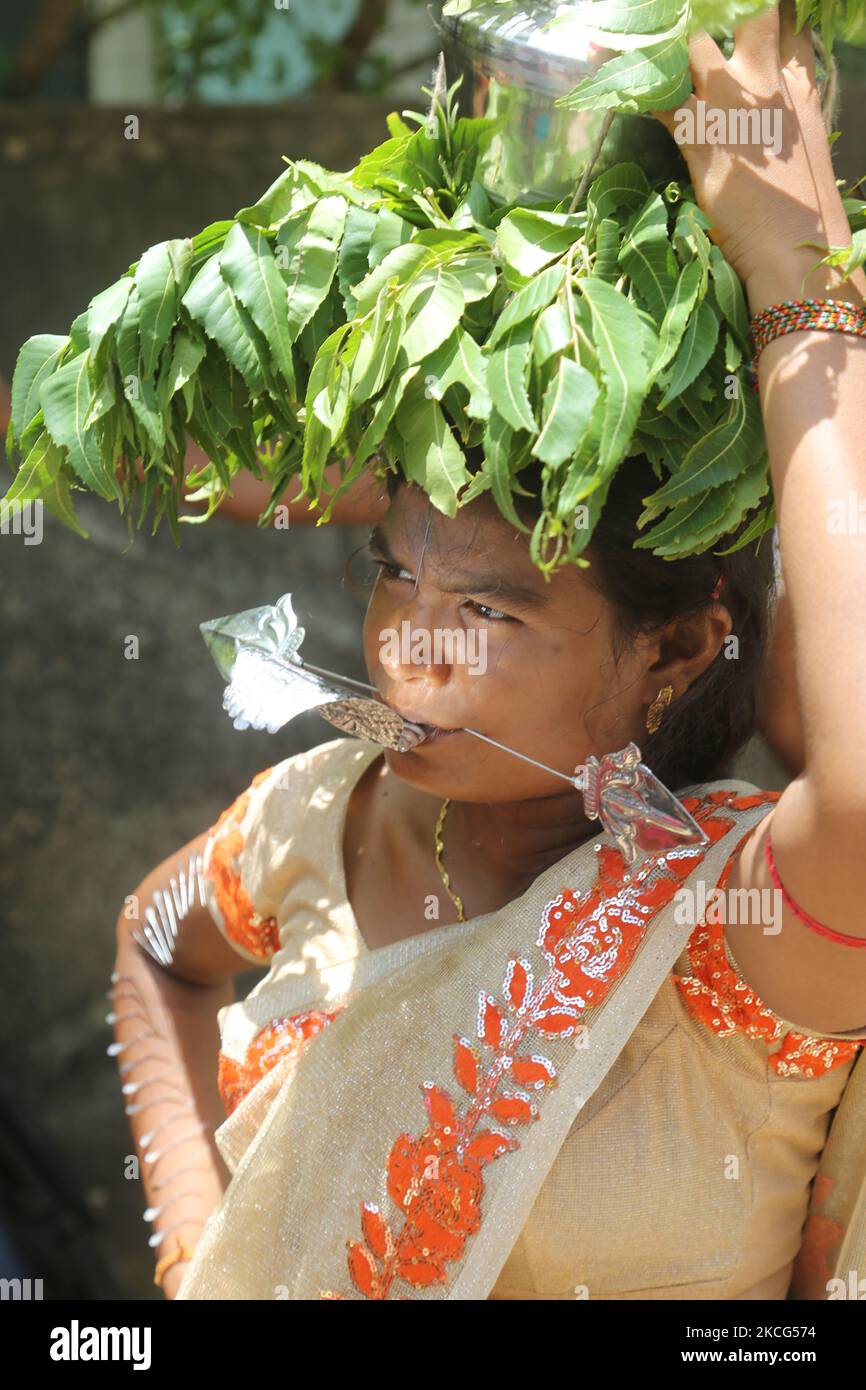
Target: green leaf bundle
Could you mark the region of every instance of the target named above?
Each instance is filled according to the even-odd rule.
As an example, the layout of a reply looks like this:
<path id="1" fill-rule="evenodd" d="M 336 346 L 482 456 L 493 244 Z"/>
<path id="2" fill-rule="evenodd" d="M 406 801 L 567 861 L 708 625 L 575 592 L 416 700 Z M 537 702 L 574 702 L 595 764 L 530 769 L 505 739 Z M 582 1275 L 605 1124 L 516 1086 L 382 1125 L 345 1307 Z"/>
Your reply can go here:
<path id="1" fill-rule="evenodd" d="M 708 223 L 685 183 L 653 188 L 637 165 L 620 164 L 592 180 L 583 206 L 571 211 L 570 201 L 493 207 L 475 172 L 498 121 L 456 117 L 453 86 L 413 128 L 394 113 L 388 119 L 390 137 L 345 174 L 295 160 L 254 205 L 196 235 L 154 245 L 79 315 L 67 336 L 37 335 L 22 345 L 14 375 L 7 452 L 21 458 L 5 502 L 40 498 L 63 523 L 86 536 L 72 509 L 73 492 L 89 491 L 117 504 L 132 528 L 132 503 L 139 501 L 138 529 L 153 506 L 153 532 L 164 514 L 179 545 L 181 524 L 207 521 L 242 468 L 269 482 L 272 494 L 259 522 L 267 525 L 292 478 L 329 520 L 334 502 L 363 470 L 401 470 L 447 516 L 486 490 L 511 524 L 528 533 L 513 504 L 527 463 L 541 464 L 541 513 L 530 535 L 532 559 L 545 574 L 583 558 L 617 468 L 631 453 L 649 456 L 660 485 L 646 500 L 636 545 L 672 558 L 707 550 L 753 513 L 752 539 L 773 524 L 770 482 L 759 407 L 744 372 L 753 348 L 741 283 L 707 235 Z M 208 504 L 206 513 L 180 516 L 187 432 L 207 454 L 210 462 L 187 480 Z M 340 486 L 329 494 L 324 469 L 340 462 Z M 848 199 L 849 217 L 864 222 L 865 204 Z M 484 462 L 471 470 L 468 450 Z"/>

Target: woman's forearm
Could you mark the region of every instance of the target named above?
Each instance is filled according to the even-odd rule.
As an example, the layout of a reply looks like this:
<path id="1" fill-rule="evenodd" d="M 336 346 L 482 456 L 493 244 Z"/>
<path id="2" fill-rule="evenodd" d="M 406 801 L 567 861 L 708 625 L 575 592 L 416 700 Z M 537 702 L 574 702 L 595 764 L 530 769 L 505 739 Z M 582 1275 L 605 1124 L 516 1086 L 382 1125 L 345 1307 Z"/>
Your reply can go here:
<path id="1" fill-rule="evenodd" d="M 332 507 L 331 520 L 334 524 L 368 526 L 377 522 L 387 508 L 388 498 L 384 485 L 365 470 L 349 487 Z M 231 492 L 220 503 L 219 514 L 255 524 L 265 508 L 271 496 L 271 484 L 265 479 L 260 480 L 242 469 L 232 480 Z M 287 487 L 278 505 L 284 507 L 289 525 L 314 525 L 327 506 L 327 497 L 320 507 L 310 507 L 310 498 L 299 496 L 300 480 L 295 478 Z M 209 462 L 204 452 L 190 439 L 185 460 L 185 476 Z M 333 491 L 340 485 L 342 465 L 333 462 L 324 469 L 326 486 Z M 185 495 L 185 504 L 193 508 L 206 506 L 206 501 L 193 502 Z"/>
<path id="2" fill-rule="evenodd" d="M 862 619 L 866 572 L 866 496 L 866 462 L 863 451 L 863 412 L 866 399 L 866 340 L 841 333 L 814 331 L 787 334 L 768 343 L 759 360 L 759 381 L 777 514 L 786 593 L 797 638 L 796 684 L 800 711 L 805 769 L 819 801 L 828 813 L 863 812 L 862 769 L 866 748 L 866 631 Z M 751 313 L 781 299 L 798 297 L 802 265 L 781 266 L 747 285 Z M 842 286 L 832 274 L 807 282 L 806 293 L 814 297 L 847 298 L 860 305 L 866 302 L 866 278 L 861 271 Z"/>
<path id="3" fill-rule="evenodd" d="M 174 1247 L 174 1234 L 192 1249 L 212 1211 L 219 1205 L 230 1176 L 212 1135 L 226 1117 L 216 1083 L 219 1038 L 217 1011 L 235 998 L 232 981 L 209 986 L 191 984 L 172 975 L 150 960 L 128 935 L 128 922 L 118 922 L 116 963 L 112 989 L 115 1040 L 122 1046 L 117 1056 L 121 1083 L 135 1088 L 124 1095 L 139 1166 L 145 1206 L 156 1211 L 148 1231 L 167 1233 L 154 1250 L 155 1262 Z M 169 1270 L 163 1288 L 169 1297 L 174 1293 L 187 1266 L 179 1263 Z"/>

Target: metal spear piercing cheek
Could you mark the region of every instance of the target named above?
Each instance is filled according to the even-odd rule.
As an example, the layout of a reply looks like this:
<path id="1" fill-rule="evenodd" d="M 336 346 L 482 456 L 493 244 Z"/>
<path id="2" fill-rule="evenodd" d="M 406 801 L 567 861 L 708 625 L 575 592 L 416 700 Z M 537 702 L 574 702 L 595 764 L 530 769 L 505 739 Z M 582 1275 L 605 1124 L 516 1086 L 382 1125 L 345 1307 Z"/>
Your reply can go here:
<path id="1" fill-rule="evenodd" d="M 199 624 L 206 645 L 227 684 L 222 703 L 238 730 L 251 727 L 275 733 L 299 714 L 313 709 L 342 732 L 406 753 L 432 735 L 433 728 L 408 721 L 383 702 L 375 687 L 311 665 L 298 654 L 306 632 L 298 623 L 288 592 L 272 606 L 261 606 Z M 699 847 L 710 841 L 687 809 L 640 760 L 640 748 L 633 742 L 599 759 L 591 756 L 568 775 L 468 727 L 464 731 L 562 779 L 582 793 L 584 812 L 589 819 L 597 819 L 616 840 L 628 865 L 680 848 Z"/>

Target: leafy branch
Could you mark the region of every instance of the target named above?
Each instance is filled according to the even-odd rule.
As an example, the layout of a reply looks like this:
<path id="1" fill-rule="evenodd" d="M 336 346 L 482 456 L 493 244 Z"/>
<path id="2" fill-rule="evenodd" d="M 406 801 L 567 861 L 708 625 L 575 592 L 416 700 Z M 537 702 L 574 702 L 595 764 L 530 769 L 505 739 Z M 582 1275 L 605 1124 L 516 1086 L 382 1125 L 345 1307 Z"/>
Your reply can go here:
<path id="1" fill-rule="evenodd" d="M 633 452 L 649 456 L 660 485 L 645 501 L 637 545 L 671 558 L 706 550 L 751 518 L 750 539 L 773 524 L 769 473 L 759 407 L 746 379 L 746 362 L 753 349 L 744 294 L 737 276 L 707 235 L 709 224 L 685 183 L 651 186 L 640 167 L 624 162 L 590 180 L 582 207 L 571 198 L 534 205 L 494 205 L 477 175 L 502 118 L 461 118 L 440 64 L 427 113 L 391 113 L 388 138 L 344 174 L 305 160 L 293 161 L 256 203 L 188 238 L 159 243 L 91 301 L 64 336 L 37 335 L 19 350 L 6 455 L 20 460 L 5 503 L 40 498 L 67 525 L 86 536 L 73 512 L 73 493 L 86 490 L 118 504 L 132 534 L 133 503 L 139 502 L 137 530 L 153 507 L 153 532 L 165 515 L 178 545 L 181 523 L 200 524 L 214 512 L 242 468 L 271 483 L 271 496 L 259 522 L 266 526 L 291 479 L 319 506 L 330 461 L 341 462 L 341 479 L 319 524 L 329 519 L 334 502 L 363 470 L 401 470 L 446 516 L 488 489 L 503 516 L 528 533 L 515 505 L 526 464 L 541 463 L 541 514 L 530 536 L 531 557 L 545 575 L 582 558 L 618 467 Z M 209 504 L 205 515 L 179 516 L 187 432 L 211 461 L 187 480 Z M 866 228 L 866 203 L 849 197 L 845 205 L 853 226 Z M 484 460 L 473 472 L 468 455 L 475 449 Z"/>

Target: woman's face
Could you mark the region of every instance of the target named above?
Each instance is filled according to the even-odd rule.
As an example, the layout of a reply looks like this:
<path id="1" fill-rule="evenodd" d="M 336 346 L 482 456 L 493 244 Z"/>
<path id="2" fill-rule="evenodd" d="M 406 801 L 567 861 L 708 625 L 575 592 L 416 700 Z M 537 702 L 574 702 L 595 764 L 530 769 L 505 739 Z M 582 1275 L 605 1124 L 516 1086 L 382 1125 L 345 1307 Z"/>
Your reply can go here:
<path id="1" fill-rule="evenodd" d="M 433 508 L 421 489 L 403 484 L 396 493 L 370 544 L 373 559 L 387 561 L 378 573 L 364 621 L 364 648 L 369 677 L 385 700 L 408 719 L 458 729 L 468 726 L 569 775 L 590 753 L 598 756 L 623 747 L 632 737 L 640 745 L 645 709 L 665 680 L 647 669 L 654 659 L 651 649 L 640 646 L 615 668 L 612 657 L 612 610 L 575 565 L 568 565 L 547 581 L 529 558 L 529 536 L 515 530 L 485 493 L 449 519 Z M 566 783 L 464 731 L 429 739 L 409 752 L 385 751 L 386 763 L 405 781 L 435 795 L 469 802 L 511 802 L 563 793 Z"/>

